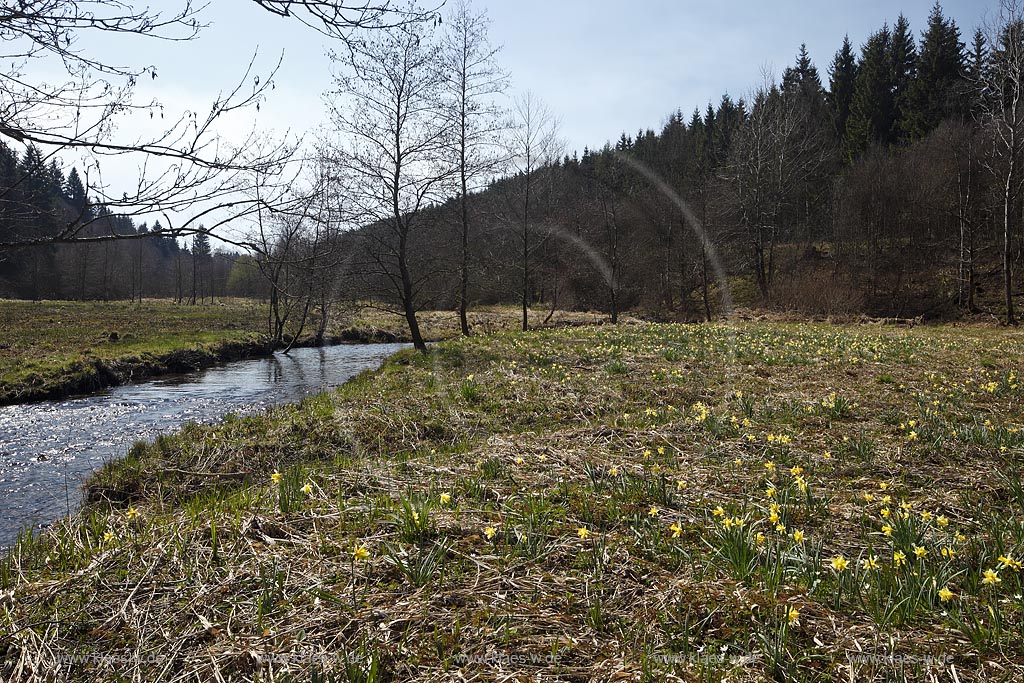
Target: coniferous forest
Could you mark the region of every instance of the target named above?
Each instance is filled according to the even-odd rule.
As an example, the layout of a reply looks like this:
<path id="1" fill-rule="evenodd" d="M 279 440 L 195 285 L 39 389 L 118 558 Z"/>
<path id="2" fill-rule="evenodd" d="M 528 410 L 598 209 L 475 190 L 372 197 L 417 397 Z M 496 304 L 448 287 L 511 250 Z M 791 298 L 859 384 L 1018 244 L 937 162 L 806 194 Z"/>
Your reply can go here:
<path id="1" fill-rule="evenodd" d="M 900 14 L 857 46 L 842 38 L 828 63 L 816 64 L 802 45 L 780 77 L 751 73 L 752 90 L 689 109 L 673 109 L 672 93 L 662 93 L 668 113 L 662 129 L 622 133 L 614 142 L 573 152 L 559 147 L 554 116 L 541 109 L 539 136 L 518 144 L 523 101 L 500 113 L 516 120 L 493 133 L 506 150 L 478 168 L 476 183 L 443 182 L 406 214 L 417 221 L 408 236 L 414 296 L 405 296 L 373 247 L 387 242 L 385 220 L 342 221 L 317 237 L 296 226 L 224 249 L 206 233 L 177 238 L 158 225 L 143 223 L 86 196 L 79 173 L 34 146 L 0 145 L 0 243 L 42 239 L 75 222 L 85 225 L 75 237 L 118 235 L 134 239 L 58 243 L 0 254 L 0 297 L 128 300 L 156 296 L 191 302 L 224 295 L 265 296 L 279 287 L 279 270 L 307 270 L 292 279 L 323 296 L 393 300 L 424 309 L 504 303 L 604 311 L 614 318 L 622 311 L 684 319 L 711 319 L 726 306 L 739 305 L 812 313 L 945 318 L 980 312 L 1014 320 L 1011 304 L 1021 285 L 1014 266 L 1020 259 L 1020 161 L 1024 111 L 1018 111 L 1011 72 L 1024 38 L 1019 22 L 1002 25 L 997 33 L 961 28 L 936 3 L 925 26 L 914 27 Z M 314 244 L 341 251 L 311 267 L 308 258 L 274 257 L 301 244 L 309 252 Z"/>

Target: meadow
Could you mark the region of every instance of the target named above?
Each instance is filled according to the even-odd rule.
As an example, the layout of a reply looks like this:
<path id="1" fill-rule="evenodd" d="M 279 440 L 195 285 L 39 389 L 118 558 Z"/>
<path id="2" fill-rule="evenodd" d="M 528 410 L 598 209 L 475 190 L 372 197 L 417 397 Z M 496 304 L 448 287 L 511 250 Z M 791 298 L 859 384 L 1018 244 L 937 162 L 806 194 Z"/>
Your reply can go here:
<path id="1" fill-rule="evenodd" d="M 221 351 L 233 346 L 243 355 L 243 347 L 259 344 L 259 337 L 266 329 L 265 308 L 246 300 L 232 300 L 221 305 L 191 306 L 156 300 L 143 303 L 0 300 L 0 404 L 80 392 L 116 383 L 118 374 L 143 376 L 173 370 L 175 353 L 191 352 L 208 358 L 182 358 L 181 368 L 200 361 L 214 362 Z"/>
<path id="2" fill-rule="evenodd" d="M 833 680 L 838 681 L 1017 681 L 1024 675 L 1024 417 L 1020 379 L 1024 345 L 1017 331 L 981 326 L 907 328 L 760 323 L 685 325 L 634 324 L 483 335 L 436 344 L 426 356 L 407 351 L 335 392 L 257 416 L 232 418 L 139 444 L 92 479 L 88 508 L 41 536 L 26 535 L 0 563 L 0 677 L 9 681 L 86 680 L 434 681 L 438 680 L 651 681 Z"/>
<path id="3" fill-rule="evenodd" d="M 271 353 L 266 303 L 255 300 L 231 298 L 196 306 L 155 299 L 139 303 L 121 302 L 0 300 L 0 405 L 79 394 L 161 374 L 186 372 L 230 360 Z M 327 343 L 387 341 L 407 341 L 409 335 L 402 317 L 365 304 L 338 306 L 326 331 Z M 471 324 L 482 333 L 514 328 L 520 319 L 516 307 L 484 307 L 470 314 Z M 424 337 L 430 342 L 459 336 L 458 319 L 449 311 L 423 311 L 419 316 Z M 545 311 L 531 312 L 531 325 L 594 322 L 598 315 L 558 311 L 548 321 Z M 290 333 L 299 335 L 299 344 L 311 344 L 315 320 L 299 331 L 292 325 Z"/>

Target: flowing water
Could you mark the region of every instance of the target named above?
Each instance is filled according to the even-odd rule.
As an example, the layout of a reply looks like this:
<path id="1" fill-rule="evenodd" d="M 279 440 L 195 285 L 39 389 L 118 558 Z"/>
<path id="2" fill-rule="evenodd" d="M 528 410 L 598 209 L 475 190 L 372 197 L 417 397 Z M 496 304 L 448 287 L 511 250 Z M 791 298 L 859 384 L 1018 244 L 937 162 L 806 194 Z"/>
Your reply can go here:
<path id="1" fill-rule="evenodd" d="M 295 402 L 309 395 L 339 386 L 362 371 L 378 367 L 386 357 L 407 346 L 403 344 L 373 344 L 294 349 L 289 353 L 231 363 L 187 375 L 167 376 L 146 382 L 117 387 L 100 393 L 66 400 L 0 407 L 0 547 L 11 545 L 21 529 L 31 526 L 40 528 L 78 508 L 81 502 L 81 485 L 90 473 L 109 460 L 123 456 L 134 441 L 154 439 L 160 432 L 175 431 L 187 422 L 214 422 L 227 413 L 250 413 L 277 404 Z"/>

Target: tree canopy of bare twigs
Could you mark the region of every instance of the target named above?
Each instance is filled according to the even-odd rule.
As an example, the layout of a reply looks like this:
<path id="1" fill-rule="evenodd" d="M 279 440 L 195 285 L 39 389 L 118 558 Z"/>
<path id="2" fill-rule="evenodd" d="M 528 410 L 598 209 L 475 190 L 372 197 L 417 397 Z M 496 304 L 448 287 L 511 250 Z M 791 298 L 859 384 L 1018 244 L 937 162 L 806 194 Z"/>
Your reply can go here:
<path id="1" fill-rule="evenodd" d="M 466 0 L 457 0 L 451 5 L 441 49 L 442 68 L 447 76 L 445 81 L 447 118 L 452 131 L 452 149 L 458 174 L 459 216 L 461 227 L 461 242 L 459 290 L 459 316 L 462 333 L 469 337 L 470 331 L 467 314 L 470 273 L 469 255 L 470 245 L 470 194 L 479 190 L 483 182 L 503 169 L 506 154 L 501 149 L 501 137 L 507 128 L 504 113 L 495 102 L 495 97 L 505 92 L 508 85 L 507 75 L 495 64 L 499 49 L 491 46 L 487 33 L 489 21 L 485 12 L 474 10 Z"/>
<path id="2" fill-rule="evenodd" d="M 241 76 L 235 84 L 222 90 L 206 111 L 167 112 L 159 101 L 136 99 L 141 79 L 158 79 L 158 67 L 148 63 L 118 64 L 89 53 L 81 44 L 88 36 L 97 34 L 113 42 L 127 35 L 162 41 L 191 42 L 202 34 L 204 4 L 183 0 L 161 4 L 159 9 L 129 0 L 0 0 L 0 42 L 5 68 L 0 74 L 0 141 L 40 147 L 42 164 L 51 164 L 69 151 L 87 158 L 82 178 L 87 199 L 123 216 L 161 216 L 163 233 L 177 237 L 199 231 L 210 232 L 231 221 L 251 215 L 269 204 L 287 200 L 297 140 L 266 136 L 255 127 L 231 144 L 218 132 L 218 123 L 228 114 L 258 109 L 274 85 L 277 66 L 266 73 L 257 73 L 254 59 L 239 65 Z M 411 6 L 396 8 L 392 2 L 322 2 L 315 0 L 253 0 L 247 11 L 264 11 L 297 20 L 346 45 L 361 42 L 364 34 L 426 20 L 434 14 Z M 0 236 L 0 250 L 26 246 L 137 237 L 106 230 L 88 213 L 62 211 L 56 218 L 57 229 Z M 101 177 L 105 159 L 116 156 L 130 158 L 140 171 L 133 187 L 112 188 Z M 118 118 L 127 112 L 145 112 L 159 125 L 155 133 L 147 134 L 118 129 Z M 44 65 L 64 75 L 54 79 L 40 77 Z M 0 188 L 0 201 L 13 201 L 9 188 Z M 253 201 L 256 184 L 261 185 L 260 202 Z"/>
<path id="3" fill-rule="evenodd" d="M 522 180 L 522 190 L 521 205 L 522 209 L 520 238 L 521 242 L 522 300 L 522 327 L 524 331 L 529 328 L 528 309 L 532 299 L 530 282 L 532 245 L 531 240 L 531 195 L 537 174 L 557 159 L 561 149 L 561 141 L 558 136 L 559 123 L 549 108 L 530 90 L 516 98 L 513 107 L 514 122 L 511 131 L 510 151 L 513 167 Z"/>
<path id="4" fill-rule="evenodd" d="M 448 122 L 440 97 L 442 81 L 438 48 L 431 38 L 432 27 L 422 24 L 380 34 L 352 50 L 348 56 L 334 56 L 345 69 L 336 75 L 336 88 L 332 96 L 331 116 L 340 139 L 333 156 L 338 176 L 345 179 L 352 223 L 370 226 L 360 233 L 361 247 L 355 270 L 365 277 L 380 279 L 406 319 L 414 345 L 421 350 L 426 349 L 416 318 L 421 286 L 434 275 L 433 268 L 420 262 L 420 267 L 415 267 L 412 246 L 425 208 L 442 200 L 453 174 L 449 153 Z"/>

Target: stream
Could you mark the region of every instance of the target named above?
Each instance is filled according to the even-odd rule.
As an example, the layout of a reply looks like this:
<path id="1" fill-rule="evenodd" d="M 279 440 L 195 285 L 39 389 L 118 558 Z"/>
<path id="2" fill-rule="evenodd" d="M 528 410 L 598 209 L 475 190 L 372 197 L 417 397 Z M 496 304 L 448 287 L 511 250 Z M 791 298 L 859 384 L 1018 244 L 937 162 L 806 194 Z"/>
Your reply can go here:
<path id="1" fill-rule="evenodd" d="M 228 413 L 253 413 L 277 404 L 298 402 L 304 397 L 337 387 L 364 370 L 377 368 L 385 359 L 408 344 L 372 344 L 293 349 L 290 353 L 229 363 L 186 375 L 167 375 L 142 383 L 125 385 L 77 398 L 0 407 L 0 548 L 12 545 L 21 530 L 30 527 L 41 528 L 78 509 L 82 501 L 81 486 L 91 473 L 108 461 L 123 456 L 135 441 L 152 440 L 161 432 L 176 431 L 187 422 L 214 423 Z"/>

